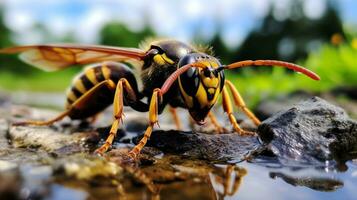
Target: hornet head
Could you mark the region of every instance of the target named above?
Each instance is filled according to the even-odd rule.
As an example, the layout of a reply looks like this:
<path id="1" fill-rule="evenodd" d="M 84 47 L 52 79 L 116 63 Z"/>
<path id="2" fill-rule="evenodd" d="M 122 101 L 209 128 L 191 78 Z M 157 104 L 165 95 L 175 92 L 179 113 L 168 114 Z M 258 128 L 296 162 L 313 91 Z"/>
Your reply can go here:
<path id="1" fill-rule="evenodd" d="M 203 66 L 199 68 L 193 67 L 189 69 L 178 77 L 179 86 L 182 97 L 193 119 L 199 124 L 203 124 L 205 119 L 213 105 L 216 103 L 217 99 L 223 88 L 225 79 L 223 71 L 219 70 L 219 68 L 221 65 L 219 61 L 215 58 L 206 54 L 202 53 L 190 53 L 181 58 L 178 63 L 179 68 L 191 63 L 198 63 Z"/>

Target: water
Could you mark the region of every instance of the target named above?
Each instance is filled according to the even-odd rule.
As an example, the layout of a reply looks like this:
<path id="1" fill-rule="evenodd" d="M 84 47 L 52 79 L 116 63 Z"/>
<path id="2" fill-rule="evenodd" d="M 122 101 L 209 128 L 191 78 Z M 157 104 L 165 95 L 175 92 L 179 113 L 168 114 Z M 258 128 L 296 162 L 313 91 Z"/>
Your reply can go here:
<path id="1" fill-rule="evenodd" d="M 230 173 L 231 179 L 227 185 L 226 192 L 231 194 L 224 195 L 224 184 L 220 183 L 217 174 L 209 173 L 206 180 L 193 176 L 186 180 L 180 180 L 157 183 L 155 185 L 161 188 L 159 195 L 154 195 L 147 190 L 144 185 L 136 184 L 125 184 L 126 194 L 127 199 L 229 199 L 266 199 L 283 200 L 287 199 L 294 200 L 310 199 L 319 200 L 327 199 L 332 200 L 342 199 L 351 200 L 356 199 L 357 193 L 357 165 L 351 162 L 347 162 L 348 170 L 344 172 L 318 170 L 311 168 L 306 168 L 297 170 L 288 168 L 276 169 L 245 162 L 236 165 L 236 169 L 239 169 L 242 177 L 238 178 L 237 174 L 233 172 Z M 114 187 L 96 186 L 84 185 L 80 182 L 68 184 L 63 182 L 60 184 L 56 183 L 51 186 L 51 196 L 47 199 L 100 199 L 105 195 L 107 199 L 114 199 L 119 198 Z M 282 174 L 293 177 L 306 178 L 306 182 L 303 181 L 299 184 L 288 183 L 279 177 L 274 178 L 270 177 L 272 173 Z M 226 165 L 215 166 L 220 169 L 227 169 Z M 233 185 L 237 182 L 241 182 L 235 190 Z M 314 178 L 319 180 L 313 182 Z M 331 185 L 326 183 L 332 181 Z M 330 192 L 325 190 L 331 189 Z"/>
<path id="2" fill-rule="evenodd" d="M 309 199 L 330 199 L 328 200 L 337 199 L 356 199 L 357 195 L 357 166 L 351 162 L 347 162 L 348 170 L 345 172 L 338 172 L 334 170 L 330 171 L 318 170 L 311 168 L 302 169 L 297 171 L 288 168 L 276 169 L 266 168 L 266 167 L 248 163 L 243 163 L 239 166 L 246 168 L 248 172 L 244 179 L 238 192 L 232 196 L 225 199 L 272 199 L 279 200 L 288 199 L 292 200 Z M 343 185 L 334 191 L 321 191 L 300 185 L 293 185 L 286 182 L 280 178 L 273 179 L 268 175 L 272 172 L 281 172 L 287 175 L 298 177 L 326 178 L 334 180 L 339 180 Z M 321 182 L 321 184 L 326 184 L 326 182 Z"/>

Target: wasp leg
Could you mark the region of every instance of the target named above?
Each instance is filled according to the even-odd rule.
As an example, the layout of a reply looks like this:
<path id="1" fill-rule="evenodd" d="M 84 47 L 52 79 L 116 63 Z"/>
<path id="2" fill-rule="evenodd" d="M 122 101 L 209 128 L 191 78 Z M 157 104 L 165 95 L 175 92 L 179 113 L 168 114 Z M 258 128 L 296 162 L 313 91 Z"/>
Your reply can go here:
<path id="1" fill-rule="evenodd" d="M 219 133 L 223 133 L 228 132 L 227 129 L 226 129 L 220 125 L 214 114 L 211 112 L 209 112 L 208 115 L 217 132 Z"/>
<path id="2" fill-rule="evenodd" d="M 182 125 L 180 120 L 178 116 L 176 108 L 175 108 L 171 106 L 169 106 L 169 110 L 172 116 L 175 123 L 177 129 L 180 130 L 182 129 Z"/>
<path id="3" fill-rule="evenodd" d="M 44 126 L 53 124 L 53 123 L 61 120 L 69 114 L 70 110 L 67 110 L 63 112 L 54 118 L 47 121 L 34 121 L 30 120 L 26 121 L 13 123 L 12 125 L 17 126 L 36 125 L 34 126 Z"/>
<path id="4" fill-rule="evenodd" d="M 234 117 L 233 113 L 232 104 L 227 90 L 225 86 L 224 85 L 222 92 L 222 103 L 224 111 L 226 112 L 230 121 L 230 122 L 233 126 L 234 130 L 240 134 L 241 135 L 255 135 L 255 133 L 253 132 L 243 130 L 238 124 L 235 117 Z"/>
<path id="5" fill-rule="evenodd" d="M 113 114 L 114 120 L 111 127 L 109 134 L 105 142 L 101 147 L 96 150 L 95 149 L 95 153 L 101 155 L 108 150 L 110 146 L 111 146 L 116 135 L 117 131 L 119 127 L 119 124 L 122 120 L 124 114 L 123 111 L 124 104 L 123 97 L 124 96 L 123 91 L 123 87 L 127 93 L 128 94 L 130 99 L 135 101 L 136 99 L 136 95 L 134 91 L 128 81 L 124 78 L 123 78 L 119 80 L 117 85 L 116 86 L 114 98 L 113 103 Z"/>
<path id="6" fill-rule="evenodd" d="M 226 80 L 225 83 L 227 85 L 231 92 L 233 96 L 233 98 L 235 105 L 243 111 L 252 121 L 256 126 L 260 125 L 261 121 L 255 116 L 253 112 L 252 112 L 247 108 L 245 103 L 243 99 L 236 88 L 235 87 L 229 80 Z"/>
<path id="7" fill-rule="evenodd" d="M 226 194 L 230 195 L 228 196 L 233 196 L 238 190 L 239 189 L 242 182 L 243 177 L 247 174 L 247 170 L 243 168 L 238 167 L 237 171 L 236 169 L 235 172 L 235 178 L 233 186 L 230 192 Z"/>
<path id="8" fill-rule="evenodd" d="M 137 156 L 145 145 L 150 137 L 154 126 L 157 122 L 158 124 L 158 105 L 162 96 L 161 90 L 157 88 L 158 89 L 155 89 L 153 93 L 150 101 L 149 112 L 149 124 L 144 134 L 142 139 L 139 142 L 129 153 L 129 154 L 132 158 L 136 158 Z"/>
<path id="9" fill-rule="evenodd" d="M 14 123 L 13 125 L 17 126 L 24 125 L 29 125 L 44 126 L 53 124 L 53 123 L 61 120 L 65 117 L 71 114 L 73 108 L 77 108 L 82 106 L 90 97 L 91 99 L 91 95 L 99 90 L 103 87 L 108 87 L 110 88 L 114 86 L 115 88 L 115 84 L 112 81 L 108 80 L 98 83 L 95 87 L 88 91 L 84 94 L 71 105 L 68 109 L 52 119 L 51 119 L 47 121 L 29 121 Z"/>
<path id="10" fill-rule="evenodd" d="M 228 165 L 225 172 L 225 180 L 223 184 L 224 188 L 224 196 L 225 196 L 230 193 L 231 188 L 232 174 L 233 170 L 234 172 L 234 168 L 235 166 L 233 165 Z"/>

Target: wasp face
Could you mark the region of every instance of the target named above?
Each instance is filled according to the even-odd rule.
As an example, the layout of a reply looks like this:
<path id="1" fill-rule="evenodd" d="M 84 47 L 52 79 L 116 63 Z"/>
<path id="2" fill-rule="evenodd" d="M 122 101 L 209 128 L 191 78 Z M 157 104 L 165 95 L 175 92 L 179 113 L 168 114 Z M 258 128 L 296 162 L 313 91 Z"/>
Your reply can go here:
<path id="1" fill-rule="evenodd" d="M 221 65 L 217 59 L 213 57 L 203 53 L 192 53 L 187 55 L 180 59 L 178 66 L 181 67 L 187 64 L 197 62 L 205 66 L 204 68 L 192 68 L 190 69 L 179 77 L 179 85 L 181 94 L 186 105 L 191 115 L 196 122 L 203 125 L 204 120 L 209 112 L 211 108 L 216 102 L 218 97 L 221 92 L 224 85 L 224 76 L 223 71 L 218 71 L 217 68 Z"/>

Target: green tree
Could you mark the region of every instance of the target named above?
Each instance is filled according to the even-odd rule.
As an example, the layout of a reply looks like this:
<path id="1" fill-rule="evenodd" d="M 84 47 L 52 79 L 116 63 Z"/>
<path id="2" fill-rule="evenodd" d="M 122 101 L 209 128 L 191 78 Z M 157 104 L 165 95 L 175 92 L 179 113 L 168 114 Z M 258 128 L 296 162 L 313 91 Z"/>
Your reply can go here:
<path id="1" fill-rule="evenodd" d="M 106 24 L 100 32 L 100 43 L 106 45 L 120 46 L 129 47 L 138 47 L 138 44 L 142 41 L 148 37 L 150 37 L 154 36 L 154 32 L 151 28 L 147 26 L 142 30 L 138 32 L 134 32 L 128 29 L 126 25 L 116 22 L 113 22 Z"/>
<path id="2" fill-rule="evenodd" d="M 11 40 L 11 31 L 5 26 L 3 18 L 3 11 L 0 7 L 0 48 L 7 47 L 7 46 L 11 46 L 13 44 Z"/>
<path id="3" fill-rule="evenodd" d="M 344 38 L 345 35 L 342 27 L 342 23 L 337 12 L 335 2 L 329 1 L 327 3 L 327 8 L 323 16 L 318 19 L 311 19 L 304 15 L 302 5 L 304 1 L 298 0 L 292 2 L 289 10 L 290 16 L 281 21 L 277 20 L 274 16 L 274 8 L 271 7 L 269 14 L 264 18 L 260 27 L 250 33 L 239 49 L 234 54 L 237 58 L 252 59 L 280 59 L 294 62 L 297 60 L 306 58 L 309 52 L 316 49 L 321 44 L 325 42 L 329 42 L 334 34 L 337 34 Z"/>

